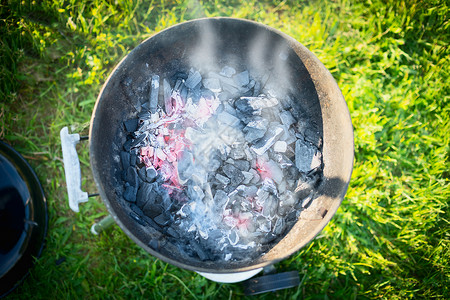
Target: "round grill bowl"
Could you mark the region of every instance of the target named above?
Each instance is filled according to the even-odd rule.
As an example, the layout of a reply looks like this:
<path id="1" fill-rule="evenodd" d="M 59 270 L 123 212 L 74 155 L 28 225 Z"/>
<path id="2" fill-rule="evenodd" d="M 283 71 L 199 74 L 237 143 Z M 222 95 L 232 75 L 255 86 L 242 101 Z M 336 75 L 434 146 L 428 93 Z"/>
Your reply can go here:
<path id="1" fill-rule="evenodd" d="M 311 241 L 328 223 L 339 207 L 347 190 L 351 175 L 354 155 L 353 130 L 347 105 L 339 88 L 329 71 L 310 51 L 294 39 L 279 31 L 264 25 L 246 20 L 230 18 L 210 18 L 185 22 L 169 28 L 147 39 L 127 55 L 111 73 L 98 98 L 92 116 L 89 135 L 91 168 L 102 199 L 116 222 L 131 239 L 155 257 L 176 266 L 190 270 L 213 273 L 230 273 L 247 271 L 266 266 L 287 258 Z M 158 74 L 161 78 L 168 78 L 179 71 L 188 71 L 192 67 L 201 70 L 215 67 L 220 68 L 227 65 L 236 66 L 242 70 L 249 70 L 250 74 L 271 73 L 268 83 L 279 91 L 291 94 L 299 108 L 323 138 L 323 179 L 317 189 L 317 197 L 308 209 L 320 211 L 323 217 L 315 220 L 299 218 L 291 230 L 269 251 L 257 259 L 245 261 L 202 261 L 196 257 L 188 258 L 183 257 L 176 246 L 168 244 L 158 250 L 151 249 L 148 242 L 159 235 L 152 228 L 142 225 L 132 217 L 131 210 L 116 193 L 117 186 L 121 185 L 119 152 L 125 139 L 123 121 L 136 116 L 135 103 L 143 97 L 148 97 L 148 93 L 142 88 L 153 74 Z"/>

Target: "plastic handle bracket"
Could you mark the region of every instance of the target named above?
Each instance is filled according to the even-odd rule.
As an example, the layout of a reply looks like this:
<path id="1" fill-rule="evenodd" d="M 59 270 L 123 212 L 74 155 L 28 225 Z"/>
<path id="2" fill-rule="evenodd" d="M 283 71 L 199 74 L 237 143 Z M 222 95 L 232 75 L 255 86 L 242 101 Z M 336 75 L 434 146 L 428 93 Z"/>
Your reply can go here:
<path id="1" fill-rule="evenodd" d="M 81 190 L 81 173 L 80 164 L 78 156 L 76 149 L 76 145 L 80 140 L 80 134 L 69 134 L 68 127 L 61 128 L 60 134 L 63 159 L 66 181 L 67 188 L 70 208 L 75 212 L 79 212 L 79 203 L 83 203 L 88 201 L 88 193 Z"/>

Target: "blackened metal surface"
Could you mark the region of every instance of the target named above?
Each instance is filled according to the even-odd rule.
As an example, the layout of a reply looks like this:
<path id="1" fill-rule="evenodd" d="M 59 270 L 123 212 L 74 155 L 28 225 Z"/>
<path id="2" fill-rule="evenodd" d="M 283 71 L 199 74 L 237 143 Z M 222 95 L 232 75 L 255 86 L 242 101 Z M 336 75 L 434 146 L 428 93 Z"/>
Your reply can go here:
<path id="1" fill-rule="evenodd" d="M 211 18 L 191 21 L 171 27 L 146 40 L 126 56 L 111 74 L 98 97 L 91 121 L 90 134 L 90 154 L 92 171 L 101 195 L 109 211 L 124 232 L 148 252 L 162 260 L 185 269 L 214 273 L 225 273 L 245 271 L 265 266 L 286 258 L 294 253 L 313 239 L 331 219 L 342 201 L 349 183 L 353 162 L 353 132 L 350 116 L 344 98 L 331 74 L 310 51 L 290 37 L 272 28 L 250 21 L 228 18 Z M 274 247 L 259 259 L 243 262 L 226 261 L 222 262 L 202 261 L 198 259 L 183 256 L 176 246 L 166 242 L 163 234 L 147 226 L 132 209 L 124 205 L 120 193 L 121 179 L 120 152 L 125 141 L 125 130 L 123 121 L 137 116 L 140 104 L 149 100 L 148 82 L 155 73 L 162 78 L 171 78 L 181 71 L 187 73 L 191 67 L 203 70 L 220 68 L 231 63 L 253 74 L 271 74 L 267 82 L 295 99 L 298 113 L 311 121 L 304 125 L 311 131 L 319 134 L 310 136 L 311 142 L 320 144 L 319 138 L 323 137 L 324 178 L 317 188 L 319 196 L 308 209 L 326 211 L 322 219 L 308 220 L 300 218 L 288 234 Z"/>

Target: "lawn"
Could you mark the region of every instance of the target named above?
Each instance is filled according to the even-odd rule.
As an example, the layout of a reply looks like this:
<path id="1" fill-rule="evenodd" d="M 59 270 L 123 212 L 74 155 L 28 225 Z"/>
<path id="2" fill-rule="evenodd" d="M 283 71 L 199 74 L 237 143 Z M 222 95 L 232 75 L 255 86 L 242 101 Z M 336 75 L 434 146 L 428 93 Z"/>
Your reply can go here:
<path id="1" fill-rule="evenodd" d="M 343 93 L 351 113 L 355 138 L 355 160 L 352 178 L 346 197 L 334 218 L 317 238 L 299 252 L 276 266 L 279 271 L 298 270 L 302 282 L 299 287 L 258 296 L 263 299 L 356 299 L 450 298 L 450 163 L 450 6 L 447 1 L 424 0 L 396 1 L 369 0 L 365 1 L 336 0 L 332 1 L 205 1 L 191 0 L 161 1 L 95 0 L 89 1 L 63 0 L 24 1 L 1 1 L 0 10 L 0 138 L 15 147 L 30 163 L 40 179 L 47 197 L 49 212 L 49 229 L 45 250 L 28 277 L 8 299 L 136 299 L 212 298 L 224 299 L 244 297 L 241 284 L 221 284 L 210 281 L 193 272 L 180 269 L 156 259 L 137 246 L 116 226 L 98 238 L 89 232 L 91 225 L 108 213 L 98 197 L 81 206 L 80 213 L 71 212 L 68 205 L 59 135 L 62 126 L 72 125 L 76 132 L 87 134 L 92 110 L 102 85 L 116 64 L 144 39 L 174 24 L 201 17 L 229 16 L 254 20 L 273 27 L 293 37 L 312 51 L 332 73 Z M 86 143 L 79 146 L 84 189 L 95 194 L 96 188 L 90 172 L 88 147 Z"/>

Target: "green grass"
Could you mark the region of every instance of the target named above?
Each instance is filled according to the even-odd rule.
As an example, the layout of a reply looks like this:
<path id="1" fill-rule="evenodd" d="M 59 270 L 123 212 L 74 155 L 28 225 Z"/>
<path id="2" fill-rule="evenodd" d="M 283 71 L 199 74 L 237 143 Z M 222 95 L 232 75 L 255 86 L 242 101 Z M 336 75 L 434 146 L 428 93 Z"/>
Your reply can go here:
<path id="1" fill-rule="evenodd" d="M 278 29 L 292 36 L 314 52 L 336 78 L 350 109 L 355 133 L 355 165 L 349 190 L 335 217 L 316 239 L 292 257 L 278 264 L 278 270 L 298 270 L 302 283 L 300 287 L 259 296 L 263 298 L 334 299 L 376 298 L 389 299 L 425 298 L 450 299 L 449 146 L 450 142 L 450 7 L 447 1 L 348 1 L 344 0 L 326 1 L 167 1 L 50 0 L 44 1 L 2 1 L 0 8 L 0 138 L 11 144 L 27 158 L 38 174 L 48 199 L 50 226 L 45 250 L 25 282 L 11 295 L 10 299 L 104 299 L 243 298 L 243 288 L 238 284 L 217 284 L 194 273 L 177 268 L 155 259 L 137 246 L 117 227 L 99 237 L 89 234 L 90 226 L 107 213 L 100 199 L 91 198 L 78 215 L 68 209 L 58 130 L 67 125 L 74 124 L 77 132 L 86 133 L 97 94 L 115 64 L 144 39 L 171 25 L 197 17 L 230 16 L 255 20 Z M 86 144 L 79 146 L 84 178 L 84 189 L 95 193 Z M 59 265 L 54 262 L 62 256 L 66 261 Z"/>

